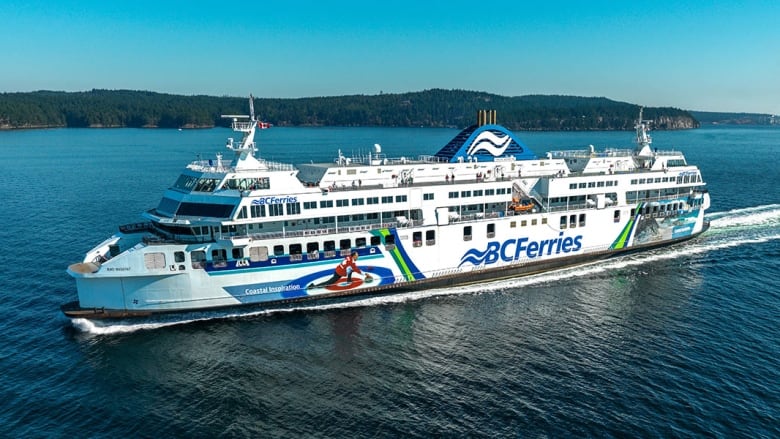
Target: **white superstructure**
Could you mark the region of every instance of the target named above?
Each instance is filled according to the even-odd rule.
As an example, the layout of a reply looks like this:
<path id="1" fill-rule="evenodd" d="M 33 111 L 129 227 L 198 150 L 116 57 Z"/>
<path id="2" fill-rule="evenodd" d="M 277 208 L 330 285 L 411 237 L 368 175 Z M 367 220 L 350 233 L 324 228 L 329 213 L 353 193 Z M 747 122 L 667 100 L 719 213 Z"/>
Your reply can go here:
<path id="1" fill-rule="evenodd" d="M 82 261 L 67 268 L 78 284 L 78 302 L 62 305 L 66 316 L 91 318 L 118 317 L 251 304 L 274 304 L 432 287 L 521 275 L 587 262 L 626 252 L 669 244 L 695 236 L 706 228 L 704 214 L 710 199 L 697 166 L 689 165 L 681 152 L 652 150 L 647 124 L 640 118 L 636 126 L 637 144 L 635 149 L 558 151 L 539 159 L 508 130 L 495 124 L 495 112 L 479 112 L 479 123 L 462 131 L 435 155 L 412 158 L 388 158 L 377 144 L 374 152 L 362 157 L 345 157 L 340 151 L 333 163 L 292 166 L 259 159 L 254 137 L 259 124 L 252 108 L 249 116 L 231 116 L 233 130 L 242 134 L 241 140 L 229 139 L 226 146 L 233 159 L 199 160 L 188 165 L 157 206 L 143 214 L 147 222 L 120 227 L 120 232 L 90 250 Z"/>

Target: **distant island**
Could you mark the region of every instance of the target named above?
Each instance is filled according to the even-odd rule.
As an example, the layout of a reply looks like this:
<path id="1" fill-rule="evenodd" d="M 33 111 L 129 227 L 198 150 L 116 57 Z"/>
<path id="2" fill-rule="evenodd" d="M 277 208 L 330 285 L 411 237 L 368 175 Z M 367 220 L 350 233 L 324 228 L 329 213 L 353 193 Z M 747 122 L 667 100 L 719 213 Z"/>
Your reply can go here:
<path id="1" fill-rule="evenodd" d="M 695 117 L 701 124 L 706 125 L 780 125 L 780 117 L 775 115 L 754 113 L 734 113 L 714 112 L 690 111 L 691 115 Z"/>
<path id="2" fill-rule="evenodd" d="M 584 97 L 549 95 L 533 95 L 510 97 L 474 91 L 433 89 L 424 91 L 397 94 L 359 95 L 286 99 L 256 98 L 254 102 L 257 118 L 278 126 L 308 126 L 465 127 L 474 123 L 477 111 L 481 109 L 497 110 L 499 123 L 513 130 L 632 130 L 640 106 L 601 97 Z M 84 92 L 41 91 L 18 93 L 0 93 L 0 129 L 73 127 L 203 128 L 229 125 L 221 114 L 245 114 L 247 97 L 184 96 L 144 91 L 98 89 Z M 709 114 L 666 107 L 651 107 L 644 110 L 644 117 L 653 121 L 654 129 L 686 129 L 700 127 L 698 116 Z"/>

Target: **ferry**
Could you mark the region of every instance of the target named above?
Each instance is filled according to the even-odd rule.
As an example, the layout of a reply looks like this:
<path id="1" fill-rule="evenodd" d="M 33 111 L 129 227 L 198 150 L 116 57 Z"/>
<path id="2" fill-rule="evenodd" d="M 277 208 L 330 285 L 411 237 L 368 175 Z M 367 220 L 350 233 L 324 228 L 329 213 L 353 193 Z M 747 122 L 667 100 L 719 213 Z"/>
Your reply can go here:
<path id="1" fill-rule="evenodd" d="M 82 261 L 69 266 L 67 271 L 76 281 L 78 300 L 61 306 L 65 315 L 72 318 L 122 318 L 243 306 L 264 307 L 350 299 L 354 296 L 387 294 L 510 278 L 593 262 L 636 251 L 674 244 L 695 237 L 709 227 L 704 215 L 711 201 L 698 167 L 688 163 L 681 151 L 653 149 L 649 128 L 640 111 L 636 127 L 636 146 L 626 149 L 552 151 L 540 158 L 505 127 L 496 124 L 496 110 L 480 110 L 475 124 L 463 130 L 433 155 L 390 158 L 376 144 L 369 154 L 348 158 L 339 150 L 333 162 L 292 165 L 261 159 L 255 141 L 256 131 L 266 126 L 255 118 L 251 95 L 248 115 L 227 115 L 242 139 L 227 138 L 226 150 L 234 155 L 229 161 L 220 152 L 211 160 L 197 160 L 186 166 L 156 207 L 142 213 L 143 222 L 120 226 L 118 232 L 88 251 Z"/>

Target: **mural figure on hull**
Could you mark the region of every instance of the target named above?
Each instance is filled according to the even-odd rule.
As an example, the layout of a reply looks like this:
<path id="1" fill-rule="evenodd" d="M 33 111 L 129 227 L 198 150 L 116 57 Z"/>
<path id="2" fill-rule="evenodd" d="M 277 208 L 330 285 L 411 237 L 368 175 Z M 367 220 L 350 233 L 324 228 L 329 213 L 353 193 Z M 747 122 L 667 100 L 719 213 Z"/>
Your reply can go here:
<path id="1" fill-rule="evenodd" d="M 347 289 L 359 286 L 363 283 L 371 283 L 373 279 L 370 274 L 364 272 L 356 265 L 359 255 L 357 251 L 353 251 L 350 255 L 345 257 L 336 267 L 331 277 L 323 282 L 315 284 L 313 283 L 308 286 L 309 289 L 320 288 L 326 288 L 332 286 L 338 289 Z M 351 279 L 354 272 L 363 275 L 363 279 Z M 331 287 L 330 289 L 335 289 Z"/>

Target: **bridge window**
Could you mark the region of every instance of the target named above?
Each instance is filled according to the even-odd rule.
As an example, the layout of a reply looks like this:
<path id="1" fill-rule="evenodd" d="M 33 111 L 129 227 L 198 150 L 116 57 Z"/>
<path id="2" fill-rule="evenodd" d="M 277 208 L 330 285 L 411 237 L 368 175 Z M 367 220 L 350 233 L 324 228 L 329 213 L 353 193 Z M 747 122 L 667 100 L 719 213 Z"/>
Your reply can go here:
<path id="1" fill-rule="evenodd" d="M 320 208 L 328 208 L 333 207 L 333 200 L 324 200 L 320 201 Z"/>
<path id="2" fill-rule="evenodd" d="M 426 245 L 434 245 L 435 243 L 435 230 L 430 230 L 426 231 Z"/>
<path id="3" fill-rule="evenodd" d="M 567 217 L 568 216 L 564 215 L 560 217 L 560 229 L 566 229 L 567 227 Z"/>

